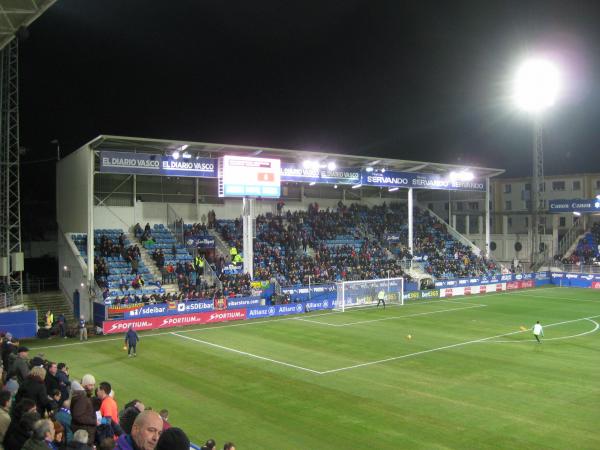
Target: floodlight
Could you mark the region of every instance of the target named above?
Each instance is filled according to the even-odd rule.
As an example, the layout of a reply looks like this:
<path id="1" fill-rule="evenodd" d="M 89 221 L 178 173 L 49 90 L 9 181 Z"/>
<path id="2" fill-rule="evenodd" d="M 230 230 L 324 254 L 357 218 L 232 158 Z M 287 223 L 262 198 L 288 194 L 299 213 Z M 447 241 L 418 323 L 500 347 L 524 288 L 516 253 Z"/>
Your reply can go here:
<path id="1" fill-rule="evenodd" d="M 362 184 L 355 184 L 357 185 L 353 185 L 352 188 L 352 189 L 356 189 L 362 187 Z"/>
<path id="2" fill-rule="evenodd" d="M 475 178 L 473 173 L 466 170 L 463 170 L 458 172 L 454 171 L 451 171 L 448 176 L 451 181 L 471 181 Z"/>
<path id="3" fill-rule="evenodd" d="M 381 170 L 381 173 L 385 173 L 386 171 L 385 167 L 384 169 L 383 167 Z"/>
<path id="4" fill-rule="evenodd" d="M 523 63 L 519 69 L 515 80 L 514 97 L 515 103 L 523 110 L 533 113 L 539 113 L 546 109 L 554 104 L 560 92 L 561 77 L 558 68 L 550 61 L 543 59 L 533 59 Z"/>
<path id="5" fill-rule="evenodd" d="M 179 158 L 180 154 L 178 150 L 174 150 L 176 151 L 173 151 L 172 155 L 173 159 L 177 159 L 176 160 Z"/>
<path id="6" fill-rule="evenodd" d="M 185 144 L 181 146 L 181 151 L 185 151 L 189 146 L 188 144 Z"/>
<path id="7" fill-rule="evenodd" d="M 581 216 L 581 213 L 576 211 L 572 213 L 574 214 L 573 215 L 577 217 Z"/>
<path id="8" fill-rule="evenodd" d="M 338 187 L 337 183 L 335 186 L 334 184 L 334 189 L 337 189 Z"/>
<path id="9" fill-rule="evenodd" d="M 67 271 L 68 269 L 69 268 L 65 265 L 63 268 L 64 271 Z"/>
<path id="10" fill-rule="evenodd" d="M 327 169 L 330 171 L 332 171 L 336 169 L 336 163 L 332 161 L 327 164 Z"/>
<path id="11" fill-rule="evenodd" d="M 309 186 L 313 186 L 317 183 L 314 181 L 312 182 L 311 183 L 310 181 Z"/>
<path id="12" fill-rule="evenodd" d="M 399 190 L 399 187 L 392 187 L 391 189 L 390 187 L 388 191 L 391 192 L 395 192 L 395 191 Z"/>
<path id="13" fill-rule="evenodd" d="M 598 195 L 596 195 L 596 199 L 600 200 L 600 194 Z"/>
<path id="14" fill-rule="evenodd" d="M 370 166 L 365 168 L 366 172 L 373 172 L 373 167 Z"/>

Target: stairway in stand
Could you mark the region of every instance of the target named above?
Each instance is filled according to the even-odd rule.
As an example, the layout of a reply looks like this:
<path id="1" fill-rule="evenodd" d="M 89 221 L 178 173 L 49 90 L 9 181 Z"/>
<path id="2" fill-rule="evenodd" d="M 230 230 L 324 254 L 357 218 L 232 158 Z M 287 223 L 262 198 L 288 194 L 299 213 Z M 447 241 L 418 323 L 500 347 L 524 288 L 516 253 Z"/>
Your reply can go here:
<path id="1" fill-rule="evenodd" d="M 128 240 L 138 246 L 140 250 L 140 256 L 145 265 L 149 269 L 153 276 L 155 280 L 162 282 L 162 275 L 155 262 L 153 259 L 150 251 L 144 247 L 134 234 L 128 231 L 127 230 L 126 235 Z M 178 288 L 177 284 L 166 284 L 162 286 L 166 293 L 174 293 L 178 291 Z"/>
<path id="2" fill-rule="evenodd" d="M 56 321 L 61 312 L 65 317 L 68 324 L 74 324 L 75 320 L 73 313 L 72 306 L 61 291 L 50 291 L 33 294 L 25 294 L 23 297 L 24 303 L 28 308 L 30 310 L 38 310 L 38 321 L 44 321 L 45 314 L 50 309 L 53 313 Z"/>

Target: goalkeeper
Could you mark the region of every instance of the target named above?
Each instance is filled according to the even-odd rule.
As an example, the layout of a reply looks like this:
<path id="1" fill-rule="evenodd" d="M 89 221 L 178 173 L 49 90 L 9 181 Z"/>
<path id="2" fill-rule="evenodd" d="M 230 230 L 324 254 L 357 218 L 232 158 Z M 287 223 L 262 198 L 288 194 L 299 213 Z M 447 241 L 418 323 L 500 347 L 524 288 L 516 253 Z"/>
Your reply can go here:
<path id="1" fill-rule="evenodd" d="M 540 337 L 540 336 L 543 337 L 544 335 L 543 328 L 539 321 L 537 321 L 533 328 L 533 334 L 538 343 L 541 344 Z"/>
<path id="2" fill-rule="evenodd" d="M 377 307 L 378 308 L 381 302 L 383 305 L 384 310 L 386 306 L 385 299 L 385 292 L 382 288 L 378 293 L 377 296 L 378 300 Z"/>

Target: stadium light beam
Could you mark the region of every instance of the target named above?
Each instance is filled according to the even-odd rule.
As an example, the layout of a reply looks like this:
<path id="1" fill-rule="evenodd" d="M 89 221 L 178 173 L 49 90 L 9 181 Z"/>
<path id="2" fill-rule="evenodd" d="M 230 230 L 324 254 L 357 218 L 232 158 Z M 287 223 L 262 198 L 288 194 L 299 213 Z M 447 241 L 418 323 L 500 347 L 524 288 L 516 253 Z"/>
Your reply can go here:
<path id="1" fill-rule="evenodd" d="M 173 151 L 172 156 L 175 160 L 179 159 L 180 155 L 180 152 L 178 150 L 174 150 L 176 151 Z"/>
<path id="2" fill-rule="evenodd" d="M 399 190 L 399 187 L 392 187 L 391 189 L 390 187 L 388 191 L 390 192 L 394 192 Z"/>
<path id="3" fill-rule="evenodd" d="M 523 63 L 518 70 L 516 75 L 513 95 L 515 104 L 521 109 L 530 113 L 539 114 L 548 108 L 554 105 L 560 93 L 561 87 L 561 77 L 560 72 L 555 64 L 548 60 L 540 58 L 527 60 Z"/>
<path id="4" fill-rule="evenodd" d="M 357 185 L 353 185 L 352 188 L 352 189 L 356 189 L 362 187 L 362 184 L 355 184 Z"/>
<path id="5" fill-rule="evenodd" d="M 181 151 L 185 151 L 189 146 L 188 144 L 185 144 L 181 146 Z"/>
<path id="6" fill-rule="evenodd" d="M 560 94 L 561 88 L 561 74 L 557 66 L 551 61 L 545 58 L 537 57 L 524 61 L 517 71 L 514 83 L 513 98 L 515 105 L 532 116 L 534 122 L 532 190 L 531 211 L 532 216 L 531 227 L 531 267 L 534 267 L 541 252 L 541 236 L 545 231 L 545 226 L 541 218 L 544 214 L 544 194 L 539 186 L 544 184 L 542 122 L 543 113 L 555 104 Z"/>
<path id="7" fill-rule="evenodd" d="M 573 212 L 573 215 L 577 217 L 580 217 L 581 215 L 581 213 L 577 211 Z"/>
<path id="8" fill-rule="evenodd" d="M 310 181 L 309 186 L 313 186 L 317 183 L 314 181 L 312 182 L 311 183 Z"/>

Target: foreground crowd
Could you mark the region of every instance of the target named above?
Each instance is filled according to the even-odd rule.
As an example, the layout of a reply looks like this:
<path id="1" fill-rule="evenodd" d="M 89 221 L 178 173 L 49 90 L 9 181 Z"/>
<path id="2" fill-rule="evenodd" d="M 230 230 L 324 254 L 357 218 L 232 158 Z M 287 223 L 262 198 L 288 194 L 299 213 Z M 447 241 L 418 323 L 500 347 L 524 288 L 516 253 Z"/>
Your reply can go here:
<path id="1" fill-rule="evenodd" d="M 115 393 L 108 381 L 97 383 L 93 374 L 86 374 L 79 380 L 71 380 L 68 366 L 64 363 L 45 360 L 42 354 L 29 359 L 29 349 L 19 344 L 8 332 L 1 340 L 2 386 L 0 393 L 0 450 L 76 449 L 85 450 L 186 450 L 190 449 L 190 441 L 184 431 L 170 425 L 168 410 L 155 411 L 136 398 L 128 402 L 119 410 Z M 209 438 L 202 450 L 216 449 L 215 441 Z M 224 445 L 224 450 L 235 450 L 235 445 L 229 442 Z"/>

